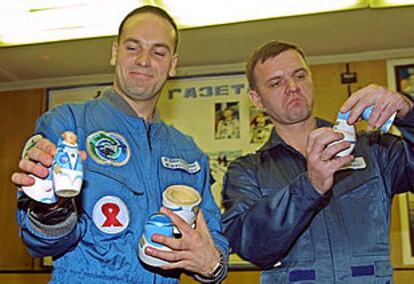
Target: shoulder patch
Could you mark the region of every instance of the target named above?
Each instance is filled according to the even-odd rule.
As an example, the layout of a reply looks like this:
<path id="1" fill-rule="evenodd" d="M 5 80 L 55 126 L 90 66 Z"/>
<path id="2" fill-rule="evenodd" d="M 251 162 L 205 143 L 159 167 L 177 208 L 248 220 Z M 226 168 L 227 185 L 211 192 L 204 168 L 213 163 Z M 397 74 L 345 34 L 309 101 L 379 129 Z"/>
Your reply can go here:
<path id="1" fill-rule="evenodd" d="M 116 166 L 120 166 L 124 165 L 129 161 L 130 155 L 130 148 L 124 137 L 117 133 L 101 131 L 98 131 L 93 133 L 88 136 L 86 141 L 88 153 L 92 159 L 96 162 L 100 164 L 110 164 Z"/>

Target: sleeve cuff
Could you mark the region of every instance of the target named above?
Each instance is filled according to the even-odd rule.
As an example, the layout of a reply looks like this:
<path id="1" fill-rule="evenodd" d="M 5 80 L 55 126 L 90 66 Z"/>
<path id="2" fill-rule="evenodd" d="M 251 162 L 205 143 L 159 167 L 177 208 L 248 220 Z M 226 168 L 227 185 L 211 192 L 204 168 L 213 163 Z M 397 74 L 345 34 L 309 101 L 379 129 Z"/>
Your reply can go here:
<path id="1" fill-rule="evenodd" d="M 73 200 L 71 200 L 72 207 L 66 208 L 59 208 L 55 209 L 48 213 L 37 213 L 29 207 L 27 217 L 28 215 L 28 226 L 36 233 L 43 236 L 52 238 L 61 236 L 70 233 L 75 227 L 78 221 L 77 213 L 75 205 Z"/>
<path id="2" fill-rule="evenodd" d="M 301 194 L 313 204 L 318 208 L 321 208 L 325 206 L 329 201 L 331 197 L 332 192 L 330 191 L 324 194 L 323 195 L 316 191 L 316 190 L 312 185 L 307 174 L 304 174 L 299 177 L 299 182 L 303 183 L 301 187 L 304 191 L 299 194 Z"/>

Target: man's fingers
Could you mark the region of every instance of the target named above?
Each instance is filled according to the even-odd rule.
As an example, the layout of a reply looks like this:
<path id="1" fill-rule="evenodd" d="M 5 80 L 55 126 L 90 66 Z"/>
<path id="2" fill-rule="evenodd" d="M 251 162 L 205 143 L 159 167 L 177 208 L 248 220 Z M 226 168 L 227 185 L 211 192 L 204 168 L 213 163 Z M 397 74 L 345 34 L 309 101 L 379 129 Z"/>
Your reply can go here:
<path id="1" fill-rule="evenodd" d="M 318 146 L 318 140 L 320 136 L 322 136 L 325 130 L 322 128 L 318 128 L 310 133 L 308 136 L 307 145 L 307 153 L 312 153 L 316 150 L 314 149 L 320 148 L 321 151 L 323 149 L 323 147 Z"/>
<path id="2" fill-rule="evenodd" d="M 350 98 L 344 103 L 340 110 L 342 112 L 352 111 L 348 119 L 348 124 L 354 124 L 359 118 L 365 109 L 370 106 L 374 105 L 368 120 L 368 125 L 372 128 L 379 128 L 386 123 L 386 122 L 395 112 L 403 118 L 411 107 L 411 103 L 406 103 L 403 96 L 384 87 L 373 84 L 358 90 L 352 94 Z"/>
<path id="3" fill-rule="evenodd" d="M 184 251 L 164 251 L 155 249 L 151 247 L 147 247 L 145 251 L 146 254 L 169 262 L 168 264 L 158 267 L 164 270 L 183 269 L 189 271 L 196 271 L 195 264 L 188 253 Z"/>
<path id="4" fill-rule="evenodd" d="M 43 138 L 38 141 L 37 141 L 36 145 L 31 148 L 28 152 L 27 155 L 29 159 L 40 163 L 48 167 L 52 165 L 54 155 L 56 154 L 57 150 L 56 146 L 48 140 Z"/>
<path id="5" fill-rule="evenodd" d="M 352 144 L 348 141 L 340 141 L 340 142 L 328 145 L 326 149 L 321 153 L 321 157 L 322 161 L 325 161 L 330 160 L 336 157 L 337 154 L 343 150 L 348 149 L 351 145 Z"/>
<path id="6" fill-rule="evenodd" d="M 177 251 L 186 249 L 186 248 L 182 239 L 178 239 L 159 234 L 153 234 L 151 238 L 152 240 L 156 242 L 164 245 L 172 249 Z"/>
<path id="7" fill-rule="evenodd" d="M 191 271 L 191 261 L 187 260 L 183 260 L 183 261 L 172 262 L 169 264 L 161 266 L 160 268 L 164 270 L 182 269 L 185 269 Z"/>
<path id="8" fill-rule="evenodd" d="M 204 232 L 209 232 L 209 230 L 203 214 L 201 209 L 200 208 L 196 218 L 196 230 Z"/>
<path id="9" fill-rule="evenodd" d="M 23 171 L 30 173 L 41 178 L 45 178 L 48 176 L 49 172 L 47 168 L 41 165 L 28 160 L 20 160 L 19 163 L 19 168 Z"/>
<path id="10" fill-rule="evenodd" d="M 21 186 L 30 186 L 34 184 L 35 180 L 31 177 L 26 174 L 20 173 L 13 173 L 11 177 L 12 182 L 16 185 L 20 187 Z"/>
<path id="11" fill-rule="evenodd" d="M 187 253 L 184 251 L 170 251 L 160 250 L 150 246 L 146 247 L 145 252 L 146 254 L 160 259 L 165 260 L 169 262 L 176 262 L 187 258 Z"/>
<path id="12" fill-rule="evenodd" d="M 55 155 L 57 151 L 57 147 L 51 142 L 48 140 L 44 138 L 42 139 L 40 139 L 36 144 L 35 148 L 39 148 L 38 149 L 43 151 L 47 153 L 52 156 L 54 156 Z"/>
<path id="13" fill-rule="evenodd" d="M 378 128 L 382 127 L 393 114 L 398 111 L 397 103 L 394 101 L 388 101 L 387 104 L 384 104 L 377 117 L 373 121 L 373 127 Z M 370 120 L 371 122 L 371 118 L 370 116 Z"/>
<path id="14" fill-rule="evenodd" d="M 375 101 L 371 97 L 373 96 L 367 96 L 368 94 L 372 94 L 376 93 L 376 88 L 377 90 L 378 86 L 374 84 L 371 84 L 354 92 L 345 102 L 342 106 L 341 105 L 340 111 L 344 113 L 355 108 L 357 104 L 359 104 L 361 99 L 365 97 L 370 97 L 370 102 L 366 101 L 368 102 L 365 103 L 367 106 L 371 104 Z M 351 118 L 356 120 L 359 116 L 355 114 Z M 362 105 L 359 106 L 362 108 Z"/>
<path id="15" fill-rule="evenodd" d="M 79 151 L 80 154 L 83 161 L 85 161 L 87 158 L 87 153 L 84 151 Z"/>
<path id="16" fill-rule="evenodd" d="M 340 112 L 341 112 L 345 113 L 354 108 L 354 107 L 362 97 L 366 95 L 366 92 L 368 88 L 372 88 L 368 86 L 368 87 L 360 89 L 355 92 L 346 100 L 342 106 L 341 105 Z"/>
<path id="17" fill-rule="evenodd" d="M 173 223 L 178 229 L 182 234 L 186 234 L 191 232 L 192 230 L 191 226 L 183 219 L 179 216 L 178 215 L 173 213 L 172 211 L 167 208 L 163 207 L 161 207 L 160 212 L 167 215 L 172 221 Z"/>
<path id="18" fill-rule="evenodd" d="M 325 149 L 325 147 L 332 143 L 336 141 L 338 141 L 344 138 L 343 134 L 339 132 L 335 132 L 333 129 L 324 127 L 326 128 L 320 128 L 311 132 L 308 139 L 307 152 L 309 154 L 313 154 L 319 156 L 321 152 Z"/>
<path id="19" fill-rule="evenodd" d="M 30 160 L 34 161 L 39 162 L 44 165 L 49 167 L 50 166 L 52 165 L 53 160 L 53 156 L 41 149 L 36 147 L 33 148 L 28 151 L 28 156 Z"/>
<path id="20" fill-rule="evenodd" d="M 336 169 L 335 170 L 335 172 L 337 171 L 344 166 L 350 163 L 354 160 L 354 156 L 352 155 L 347 155 L 349 156 L 339 157 L 338 157 L 332 160 L 331 161 L 332 168 Z"/>
<path id="21" fill-rule="evenodd" d="M 352 109 L 350 114 L 347 120 L 347 123 L 351 125 L 355 124 L 360 118 L 363 112 L 371 103 L 367 103 L 366 101 L 359 101 Z"/>
<path id="22" fill-rule="evenodd" d="M 24 186 L 29 186 L 33 185 L 35 181 L 34 178 L 29 176 L 30 173 L 40 178 L 45 178 L 49 175 L 49 171 L 47 167 L 51 166 L 53 160 L 53 156 L 56 152 L 56 148 L 51 142 L 43 138 L 36 141 L 34 146 L 29 148 L 29 149 L 23 156 L 18 165 L 21 171 L 26 173 L 18 172 L 12 173 L 11 179 L 14 184 L 19 187 Z"/>

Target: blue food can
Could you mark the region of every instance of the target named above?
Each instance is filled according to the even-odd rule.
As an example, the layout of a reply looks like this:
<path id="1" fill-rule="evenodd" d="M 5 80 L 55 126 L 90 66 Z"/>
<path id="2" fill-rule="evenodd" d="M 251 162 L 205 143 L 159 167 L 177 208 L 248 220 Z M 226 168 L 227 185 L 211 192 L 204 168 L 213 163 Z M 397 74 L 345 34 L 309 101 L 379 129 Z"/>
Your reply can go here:
<path id="1" fill-rule="evenodd" d="M 169 237 L 173 237 L 173 224 L 171 220 L 167 215 L 160 213 L 154 213 L 148 218 L 150 219 L 146 221 L 144 231 L 144 235 L 149 244 L 152 246 L 160 248 L 164 246 L 158 243 L 152 242 L 151 238 L 153 234 L 159 234 L 164 235 Z"/>
<path id="2" fill-rule="evenodd" d="M 149 219 L 145 222 L 144 231 L 140 239 L 138 255 L 141 260 L 148 265 L 158 267 L 169 263 L 161 259 L 156 258 L 146 254 L 145 251 L 146 247 L 151 247 L 155 248 L 159 250 L 170 251 L 171 249 L 161 244 L 152 241 L 153 234 L 160 234 L 169 237 L 174 237 L 173 231 L 174 227 L 173 223 L 170 218 L 166 215 L 158 212 L 150 215 Z"/>

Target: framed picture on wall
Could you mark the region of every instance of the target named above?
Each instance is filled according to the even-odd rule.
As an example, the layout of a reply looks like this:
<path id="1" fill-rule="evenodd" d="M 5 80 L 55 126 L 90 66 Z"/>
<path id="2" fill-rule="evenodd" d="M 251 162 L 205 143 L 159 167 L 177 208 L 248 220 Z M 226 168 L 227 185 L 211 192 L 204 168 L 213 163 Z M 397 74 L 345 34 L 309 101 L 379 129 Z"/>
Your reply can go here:
<path id="1" fill-rule="evenodd" d="M 414 193 L 406 193 L 399 196 L 400 215 L 401 225 L 402 248 L 401 249 L 403 257 L 403 264 L 414 265 Z"/>
<path id="2" fill-rule="evenodd" d="M 104 83 L 76 86 L 72 86 L 48 89 L 47 98 L 47 109 L 50 109 L 64 103 L 80 102 L 95 98 L 99 96 L 103 88 L 111 86 L 110 82 Z"/>
<path id="3" fill-rule="evenodd" d="M 414 63 L 411 64 L 399 65 L 394 66 L 395 75 L 396 83 L 396 90 L 410 95 L 414 97 Z"/>
<path id="4" fill-rule="evenodd" d="M 401 238 L 402 244 L 401 249 L 404 265 L 414 265 L 414 193 L 406 193 L 405 194 L 401 194 L 397 197 L 399 202 L 401 227 Z M 414 97 L 414 58 L 407 58 L 403 59 L 387 60 L 387 67 L 388 87 L 393 90 L 400 92 L 403 92 L 413 97 Z"/>

